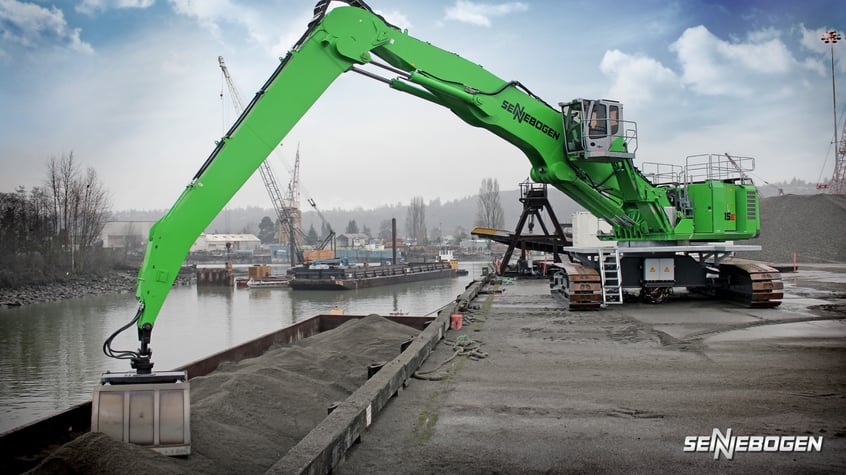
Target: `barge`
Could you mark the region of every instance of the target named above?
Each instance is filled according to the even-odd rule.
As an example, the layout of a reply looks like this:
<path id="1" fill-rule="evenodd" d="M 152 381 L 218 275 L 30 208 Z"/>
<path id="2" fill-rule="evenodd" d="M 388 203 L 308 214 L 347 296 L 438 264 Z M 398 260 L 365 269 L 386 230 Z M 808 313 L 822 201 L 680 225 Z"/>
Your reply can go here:
<path id="1" fill-rule="evenodd" d="M 458 269 L 457 263 L 445 262 L 432 262 L 430 263 L 418 263 L 399 265 L 390 265 L 371 267 L 332 267 L 316 266 L 296 268 L 291 270 L 291 279 L 288 284 L 291 289 L 300 290 L 350 290 L 444 278 L 449 278 L 467 274 L 466 270 Z"/>
<path id="2" fill-rule="evenodd" d="M 290 278 L 289 276 L 277 276 L 271 275 L 271 269 L 269 265 L 251 265 L 248 269 L 248 276 L 235 278 L 235 286 L 239 288 L 255 288 L 278 287 L 286 287 Z"/>
<path id="3" fill-rule="evenodd" d="M 247 279 L 242 287 L 253 289 L 268 288 L 273 288 L 288 287 L 291 278 L 285 277 L 267 277 L 262 279 Z"/>
<path id="4" fill-rule="evenodd" d="M 0 435 L 0 473 L 21 473 L 30 469 L 62 445 L 88 432 L 92 426 L 92 402 L 86 402 L 74 406 L 56 415 L 26 425 Z M 348 321 L 364 319 L 366 315 L 339 315 L 331 313 L 316 316 L 218 353 L 179 368 L 174 371 L 186 371 L 190 378 L 209 375 L 225 362 L 237 362 L 261 356 L 275 345 L 288 345 L 302 341 L 336 328 Z M 384 318 L 418 331 L 424 330 L 435 318 L 422 316 L 385 316 Z M 398 346 L 397 354 L 402 350 Z"/>

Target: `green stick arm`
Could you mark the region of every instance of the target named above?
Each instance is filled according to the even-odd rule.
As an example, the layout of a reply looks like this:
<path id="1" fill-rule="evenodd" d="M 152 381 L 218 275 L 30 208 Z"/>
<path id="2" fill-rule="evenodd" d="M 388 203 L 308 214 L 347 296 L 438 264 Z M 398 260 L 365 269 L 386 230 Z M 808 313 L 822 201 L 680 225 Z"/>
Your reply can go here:
<path id="1" fill-rule="evenodd" d="M 356 63 L 366 62 L 369 58 L 368 51 L 387 38 L 377 38 L 373 30 L 367 35 L 360 34 L 361 25 L 355 24 L 343 31 L 330 33 L 321 22 L 313 26 L 298 46 L 287 55 L 232 128 L 218 143 L 216 148 L 165 216 L 152 227 L 144 260 L 139 272 L 136 296 L 143 309 L 137 324 L 139 330 L 149 333 L 192 244 L 265 159 L 336 78 Z M 374 19 L 378 18 L 358 8 L 343 8 L 368 14 Z"/>

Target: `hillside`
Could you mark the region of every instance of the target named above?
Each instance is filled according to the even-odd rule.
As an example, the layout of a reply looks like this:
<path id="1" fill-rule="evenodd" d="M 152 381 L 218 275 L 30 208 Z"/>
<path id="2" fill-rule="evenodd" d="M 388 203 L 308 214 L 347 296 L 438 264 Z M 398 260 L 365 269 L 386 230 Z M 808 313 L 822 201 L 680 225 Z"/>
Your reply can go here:
<path id="1" fill-rule="evenodd" d="M 817 263 L 846 262 L 846 203 L 846 195 L 817 194 L 813 195 L 788 195 L 761 198 L 760 204 L 762 224 L 760 237 L 747 242 L 762 246 L 762 251 L 748 254 L 750 258 L 776 263 L 785 263 L 792 262 L 795 251 L 798 263 Z"/>

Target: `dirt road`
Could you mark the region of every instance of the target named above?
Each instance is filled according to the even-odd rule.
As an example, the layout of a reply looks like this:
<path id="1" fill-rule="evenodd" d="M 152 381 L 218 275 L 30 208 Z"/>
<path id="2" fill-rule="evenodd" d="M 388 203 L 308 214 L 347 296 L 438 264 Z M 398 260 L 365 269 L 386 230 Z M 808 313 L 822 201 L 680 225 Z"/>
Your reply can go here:
<path id="1" fill-rule="evenodd" d="M 567 312 L 551 299 L 546 281 L 518 281 L 502 294 L 482 296 L 475 302 L 482 307 L 467 316 L 463 330 L 447 335 L 453 340 L 460 334 L 480 342 L 488 357 L 477 361 L 459 357 L 446 366 L 446 379 L 434 381 L 414 380 L 379 416 L 334 473 L 439 473 L 696 472 L 846 472 L 846 284 L 845 275 L 828 270 L 785 276 L 787 296 L 781 309 L 755 309 L 689 298 L 657 306 L 633 303 L 596 312 Z M 684 452 L 686 437 L 711 436 L 714 430 L 739 436 L 793 436 L 822 438 L 822 450 L 802 453 L 749 453 L 736 451 L 730 460 L 724 454 Z M 422 369 L 435 367 L 454 353 L 449 344 L 441 343 Z"/>

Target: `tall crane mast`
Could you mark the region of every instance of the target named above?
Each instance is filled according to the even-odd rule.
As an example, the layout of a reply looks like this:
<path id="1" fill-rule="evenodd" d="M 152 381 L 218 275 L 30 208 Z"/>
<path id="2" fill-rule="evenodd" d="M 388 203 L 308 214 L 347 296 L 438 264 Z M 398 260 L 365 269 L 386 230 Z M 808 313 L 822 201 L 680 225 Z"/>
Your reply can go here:
<path id="1" fill-rule="evenodd" d="M 283 235 L 287 235 L 289 240 L 293 236 L 297 236 L 298 242 L 304 242 L 304 235 L 302 229 L 302 213 L 300 209 L 299 170 L 300 161 L 299 146 L 298 144 L 293 170 L 287 169 L 291 177 L 285 195 L 285 203 L 284 208 L 288 217 L 292 224 L 291 229 L 286 228 L 286 233 L 280 233 L 280 244 L 283 243 Z M 301 249 L 297 255 L 300 264 L 305 263 L 305 257 Z M 292 260 L 292 266 L 296 264 Z"/>
<path id="2" fill-rule="evenodd" d="M 293 171 L 291 171 L 291 177 L 286 194 L 287 204 L 292 208 L 299 209 L 300 201 L 299 173 L 300 165 L 300 161 L 299 144 L 296 153 Z"/>
<path id="3" fill-rule="evenodd" d="M 280 191 L 276 177 L 267 160 L 263 161 L 259 168 L 262 179 L 280 223 L 285 229 L 288 239 L 291 266 L 302 263 L 302 257 L 297 241 L 296 224 L 290 208 L 298 209 L 299 201 L 297 187 L 299 164 L 299 147 L 297 152 L 294 175 L 292 177 L 292 182 L 289 186 L 289 200 L 286 204 Z M 242 114 L 245 108 L 222 56 L 218 56 L 218 61 L 228 87 L 235 108 L 238 114 Z"/>
<path id="4" fill-rule="evenodd" d="M 843 127 L 841 131 L 840 138 L 834 142 L 835 146 L 835 160 L 833 173 L 830 181 L 817 183 L 816 188 L 819 190 L 826 190 L 831 194 L 846 194 L 846 120 L 844 120 Z"/>
<path id="5" fill-rule="evenodd" d="M 830 192 L 836 194 L 842 194 L 846 193 L 846 120 L 844 120 L 843 128 L 840 135 L 840 139 L 836 146 L 836 155 L 834 172 L 832 176 Z"/>

